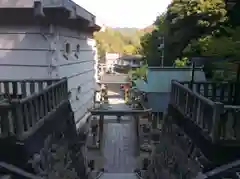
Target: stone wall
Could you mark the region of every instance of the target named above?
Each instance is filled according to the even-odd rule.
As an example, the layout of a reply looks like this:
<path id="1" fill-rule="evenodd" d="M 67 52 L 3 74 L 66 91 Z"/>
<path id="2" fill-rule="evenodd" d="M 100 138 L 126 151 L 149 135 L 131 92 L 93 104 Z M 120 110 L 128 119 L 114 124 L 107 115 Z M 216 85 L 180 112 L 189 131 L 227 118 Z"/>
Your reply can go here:
<path id="1" fill-rule="evenodd" d="M 40 151 L 40 152 L 35 154 L 29 162 L 30 163 L 34 173 L 40 176 L 45 177 L 51 179 L 55 178 L 59 178 L 66 179 L 64 178 L 73 179 L 82 178 L 86 178 L 87 172 L 87 167 L 86 169 L 87 164 L 84 156 L 82 150 L 83 147 L 81 143 L 77 144 L 71 144 L 67 138 L 66 138 L 64 133 L 58 134 L 49 135 L 45 141 L 44 146 Z"/>
<path id="2" fill-rule="evenodd" d="M 10 164 L 35 175 L 50 179 L 82 179 L 87 178 L 88 164 L 86 154 L 86 137 L 87 133 L 77 131 L 74 119 L 73 111 L 71 109 L 71 105 L 67 99 L 55 112 L 47 117 L 42 125 L 35 131 L 25 139 L 21 140 L 16 137 L 12 139 L 8 138 L 4 140 L 0 139 L 0 148 L 3 149 L 0 154 L 0 160 L 6 163 Z M 10 174 L 14 174 L 10 171 L 9 169 Z"/>
<path id="3" fill-rule="evenodd" d="M 150 164 L 144 178 L 149 179 L 158 179 L 162 178 L 167 179 L 177 179 L 181 178 L 190 179 L 195 177 L 198 173 L 202 171 L 203 166 L 202 165 L 208 161 L 195 146 L 194 144 L 178 126 L 174 124 L 169 117 L 164 123 L 160 138 L 159 143 L 155 145 L 150 158 Z"/>
<path id="4" fill-rule="evenodd" d="M 60 131 L 56 130 L 49 134 L 44 140 L 44 144 L 42 148 L 38 152 L 34 154 L 28 162 L 34 173 L 41 176 L 51 179 L 55 178 L 59 178 L 66 179 L 64 178 L 73 179 L 78 179 L 87 178 L 87 168 L 88 164 L 86 156 L 86 143 L 85 138 L 86 133 L 77 132 L 76 127 L 73 116 L 73 112 L 72 112 L 69 104 L 68 106 L 69 118 L 65 118 L 65 127 Z"/>

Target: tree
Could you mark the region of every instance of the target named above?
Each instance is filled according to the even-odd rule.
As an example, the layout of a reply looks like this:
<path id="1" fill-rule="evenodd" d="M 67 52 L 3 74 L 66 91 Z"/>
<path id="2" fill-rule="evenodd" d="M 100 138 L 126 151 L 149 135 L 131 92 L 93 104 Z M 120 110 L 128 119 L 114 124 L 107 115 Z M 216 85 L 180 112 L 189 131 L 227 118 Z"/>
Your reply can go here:
<path id="1" fill-rule="evenodd" d="M 147 67 L 147 65 L 143 65 L 143 66 L 134 70 L 131 70 L 129 73 L 129 77 L 130 75 L 133 80 L 140 79 L 146 80 L 147 72 L 148 65 Z"/>
<path id="2" fill-rule="evenodd" d="M 134 45 L 128 44 L 130 45 L 125 45 L 123 48 L 123 53 L 126 55 L 133 55 L 137 53 L 137 47 L 134 46 Z"/>
<path id="3" fill-rule="evenodd" d="M 104 30 L 104 31 L 97 32 L 93 35 L 97 43 L 98 54 L 100 59 L 104 59 L 106 52 L 118 53 L 122 54 L 133 55 L 138 53 L 140 46 L 140 37 L 143 33 L 141 30 L 133 28 L 124 28 L 114 29 L 109 27 Z"/>
<path id="4" fill-rule="evenodd" d="M 220 29 L 222 24 L 227 20 L 226 13 L 225 4 L 223 0 L 210 0 L 206 1 L 200 0 L 173 0 L 173 2 L 169 5 L 164 23 L 166 28 L 165 31 L 165 63 L 170 64 L 174 61 L 179 57 L 182 57 L 182 53 L 184 49 L 192 40 L 201 38 L 203 36 L 207 35 L 211 35 L 215 32 Z"/>
<path id="5" fill-rule="evenodd" d="M 141 51 L 140 49 L 141 54 L 145 57 L 147 62 L 149 66 L 160 66 L 161 64 L 161 59 L 163 51 L 159 49 L 160 44 L 162 43 L 161 38 L 164 34 L 164 29 L 165 29 L 164 25 L 163 21 L 164 23 L 165 14 L 161 14 L 163 15 L 158 16 L 152 27 L 152 31 L 144 34 L 141 39 Z"/>

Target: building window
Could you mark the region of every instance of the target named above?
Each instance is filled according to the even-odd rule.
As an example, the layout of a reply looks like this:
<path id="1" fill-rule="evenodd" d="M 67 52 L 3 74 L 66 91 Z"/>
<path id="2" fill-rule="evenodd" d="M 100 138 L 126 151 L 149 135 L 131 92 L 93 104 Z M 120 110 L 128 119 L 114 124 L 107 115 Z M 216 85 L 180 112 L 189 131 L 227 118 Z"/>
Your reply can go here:
<path id="1" fill-rule="evenodd" d="M 78 58 L 79 58 L 80 49 L 80 45 L 78 43 L 76 47 L 75 57 Z"/>
<path id="2" fill-rule="evenodd" d="M 68 58 L 69 53 L 70 55 L 71 49 L 70 43 L 67 43 L 65 44 L 64 55 L 63 55 L 67 60 Z"/>

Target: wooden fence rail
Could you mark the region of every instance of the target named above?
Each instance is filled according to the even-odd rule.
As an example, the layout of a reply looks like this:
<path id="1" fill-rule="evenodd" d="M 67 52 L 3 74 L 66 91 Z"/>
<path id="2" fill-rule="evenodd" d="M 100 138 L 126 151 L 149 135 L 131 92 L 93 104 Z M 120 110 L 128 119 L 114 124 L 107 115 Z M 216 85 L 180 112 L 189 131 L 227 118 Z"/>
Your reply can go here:
<path id="1" fill-rule="evenodd" d="M 44 122 L 44 120 L 50 113 L 58 108 L 62 103 L 68 99 L 67 79 L 63 78 L 65 79 L 59 80 L 52 80 L 54 81 L 47 80 L 43 81 L 37 80 L 36 82 L 32 81 L 26 81 L 8 82 L 8 84 L 12 83 L 14 87 L 17 84 L 25 84 L 30 83 L 30 90 L 32 85 L 31 95 L 21 99 L 13 99 L 9 101 L 7 100 L 0 102 L 0 138 L 5 137 L 11 135 L 15 135 L 21 138 L 25 137 L 34 130 L 40 125 Z M 33 84 L 39 84 L 38 89 L 33 88 Z M 21 89 L 24 93 L 23 97 L 26 95 L 25 90 L 27 88 Z M 42 84 L 46 83 L 47 86 L 42 88 Z M 15 87 L 11 89 L 16 89 Z"/>
<path id="2" fill-rule="evenodd" d="M 222 83 L 218 84 L 217 82 L 195 82 L 192 84 L 189 82 L 182 82 L 172 81 L 171 99 L 170 103 L 176 107 L 183 115 L 191 120 L 202 129 L 203 132 L 214 142 L 218 141 L 222 141 L 231 145 L 234 143 L 240 145 L 240 127 L 240 122 L 237 120 L 240 116 L 240 106 L 234 105 L 230 105 L 228 104 L 234 102 L 234 98 L 237 98 L 235 92 L 239 85 L 238 83 L 234 84 L 235 83 Z"/>
<path id="3" fill-rule="evenodd" d="M 27 80 L 0 80 L 0 93 L 4 94 L 8 94 L 13 98 L 19 98 L 17 97 L 23 98 L 28 96 L 34 93 L 39 92 L 48 86 L 53 84 L 58 81 L 60 80 L 58 79 L 39 79 L 33 80 L 35 79 L 31 79 Z"/>
<path id="4" fill-rule="evenodd" d="M 226 164 L 216 168 L 206 173 L 199 173 L 195 179 L 214 179 L 218 178 L 219 179 L 228 179 L 226 178 L 236 179 L 240 178 L 239 167 L 240 169 L 240 160 L 238 160 L 231 163 Z"/>
<path id="5" fill-rule="evenodd" d="M 180 83 L 176 81 L 172 81 L 172 85 L 171 98 L 170 103 L 179 110 L 182 114 L 183 115 L 191 120 L 197 125 L 201 128 L 208 138 L 215 142 L 218 138 L 219 137 L 217 124 L 219 123 L 221 111 L 222 111 L 224 107 L 222 103 L 214 102 L 207 98 L 193 91 L 187 87 Z"/>
<path id="6" fill-rule="evenodd" d="M 240 83 L 232 82 L 223 82 L 209 81 L 195 82 L 191 83 L 190 81 L 182 81 L 184 82 L 180 82 L 180 83 L 198 93 L 212 100 L 212 101 L 216 101 L 221 102 L 225 104 L 232 105 L 233 103 L 237 104 L 240 103 L 239 99 L 238 98 L 240 95 L 238 95 L 240 88 Z"/>

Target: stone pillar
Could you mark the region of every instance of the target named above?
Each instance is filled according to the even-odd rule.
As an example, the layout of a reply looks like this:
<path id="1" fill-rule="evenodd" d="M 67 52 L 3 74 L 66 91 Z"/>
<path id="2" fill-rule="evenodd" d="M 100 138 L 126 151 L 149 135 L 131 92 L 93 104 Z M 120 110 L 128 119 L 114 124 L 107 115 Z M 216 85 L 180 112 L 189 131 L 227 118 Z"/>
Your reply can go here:
<path id="1" fill-rule="evenodd" d="M 100 151 L 102 146 L 103 131 L 104 129 L 103 130 L 104 119 L 104 115 L 100 115 L 99 122 L 99 145 Z"/>
<path id="2" fill-rule="evenodd" d="M 152 113 L 152 129 L 156 129 L 157 127 L 158 122 L 157 119 L 156 113 Z"/>
<path id="3" fill-rule="evenodd" d="M 159 112 L 158 115 L 159 116 L 158 119 L 158 125 L 159 127 L 158 128 L 162 129 L 163 120 L 164 116 L 163 112 Z"/>
<path id="4" fill-rule="evenodd" d="M 137 144 L 136 148 L 137 150 L 136 151 L 136 155 L 139 155 L 140 149 L 140 130 L 139 132 L 140 125 L 139 116 L 133 116 L 134 120 L 134 122 L 136 133 L 136 146 Z"/>

